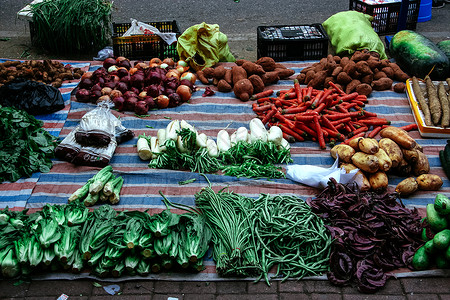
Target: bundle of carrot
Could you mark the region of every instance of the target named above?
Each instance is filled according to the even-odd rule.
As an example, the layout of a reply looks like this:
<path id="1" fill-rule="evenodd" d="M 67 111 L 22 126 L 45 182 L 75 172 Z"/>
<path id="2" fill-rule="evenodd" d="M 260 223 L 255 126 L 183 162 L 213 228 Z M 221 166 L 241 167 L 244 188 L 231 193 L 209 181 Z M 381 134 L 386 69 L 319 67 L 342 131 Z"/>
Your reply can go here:
<path id="1" fill-rule="evenodd" d="M 332 82 L 329 83 L 330 88 L 322 90 L 317 90 L 310 87 L 301 87 L 297 79 L 291 89 L 277 92 L 277 97 L 271 97 L 264 92 L 253 95 L 252 99 L 257 101 L 253 104 L 253 110 L 261 119 L 263 123 L 269 126 L 278 126 L 282 129 L 284 138 L 291 142 L 309 139 L 318 142 L 321 149 L 325 149 L 328 142 L 331 146 L 340 142 L 348 143 L 350 139 L 367 136 L 374 137 L 385 126 L 390 125 L 390 121 L 379 117 L 374 113 L 364 110 L 364 106 L 368 101 L 366 96 L 355 92 L 347 94 Z"/>

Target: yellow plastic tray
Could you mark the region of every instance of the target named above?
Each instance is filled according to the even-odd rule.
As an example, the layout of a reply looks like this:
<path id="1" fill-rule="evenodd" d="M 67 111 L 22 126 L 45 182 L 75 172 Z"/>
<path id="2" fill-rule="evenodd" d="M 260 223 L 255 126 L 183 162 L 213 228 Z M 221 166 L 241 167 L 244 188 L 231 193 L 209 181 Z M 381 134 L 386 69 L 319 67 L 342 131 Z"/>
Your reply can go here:
<path id="1" fill-rule="evenodd" d="M 412 87 L 412 80 L 408 79 L 406 82 L 407 94 L 408 100 L 413 113 L 414 118 L 418 126 L 419 133 L 424 137 L 445 138 L 450 138 L 450 128 L 445 128 L 434 126 L 429 126 L 425 125 L 424 118 L 422 111 L 420 108 Z M 425 87 L 425 83 L 419 81 L 420 86 L 424 88 Z M 444 80 L 444 85 L 448 88 L 447 84 Z M 434 82 L 436 86 L 440 82 Z"/>

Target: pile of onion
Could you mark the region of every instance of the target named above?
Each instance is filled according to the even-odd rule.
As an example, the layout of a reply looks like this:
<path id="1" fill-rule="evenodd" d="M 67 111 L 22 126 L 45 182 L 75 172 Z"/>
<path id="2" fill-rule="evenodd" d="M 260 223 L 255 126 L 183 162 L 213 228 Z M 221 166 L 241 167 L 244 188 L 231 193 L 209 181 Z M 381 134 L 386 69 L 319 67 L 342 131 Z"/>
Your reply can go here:
<path id="1" fill-rule="evenodd" d="M 100 101 L 113 101 L 115 108 L 119 111 L 132 111 L 138 115 L 146 115 L 150 109 L 161 109 L 169 107 L 176 107 L 189 100 L 196 89 L 195 85 L 196 77 L 194 73 L 189 72 L 189 68 L 183 60 L 176 63 L 170 57 L 163 60 L 157 58 L 153 58 L 147 63 L 143 61 L 137 61 L 132 64 L 129 59 L 122 57 L 108 58 L 104 60 L 102 66 L 92 72 L 86 72 L 81 79 L 75 95 L 77 101 L 84 102 L 98 103 Z"/>

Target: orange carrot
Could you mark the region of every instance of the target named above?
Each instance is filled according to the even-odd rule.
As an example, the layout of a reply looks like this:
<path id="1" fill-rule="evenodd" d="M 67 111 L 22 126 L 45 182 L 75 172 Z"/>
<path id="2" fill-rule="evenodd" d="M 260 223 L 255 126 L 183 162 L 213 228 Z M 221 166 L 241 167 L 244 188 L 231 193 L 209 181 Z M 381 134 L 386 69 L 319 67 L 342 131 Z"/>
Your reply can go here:
<path id="1" fill-rule="evenodd" d="M 266 90 L 262 92 L 255 94 L 250 97 L 250 100 L 257 100 L 264 97 L 268 97 L 272 95 L 274 91 L 271 89 L 267 89 L 269 90 Z"/>
<path id="2" fill-rule="evenodd" d="M 411 123 L 411 124 L 400 127 L 402 129 L 406 131 L 416 130 L 418 129 L 418 125 L 414 123 Z"/>
<path id="3" fill-rule="evenodd" d="M 376 127 L 369 133 L 367 137 L 371 138 L 375 138 L 376 135 L 382 130 L 382 126 L 378 126 Z"/>
<path id="4" fill-rule="evenodd" d="M 320 125 L 319 121 L 319 117 L 317 116 L 315 116 L 313 121 L 316 129 L 318 142 L 321 149 L 326 149 L 326 146 L 324 138 L 324 133 Z"/>

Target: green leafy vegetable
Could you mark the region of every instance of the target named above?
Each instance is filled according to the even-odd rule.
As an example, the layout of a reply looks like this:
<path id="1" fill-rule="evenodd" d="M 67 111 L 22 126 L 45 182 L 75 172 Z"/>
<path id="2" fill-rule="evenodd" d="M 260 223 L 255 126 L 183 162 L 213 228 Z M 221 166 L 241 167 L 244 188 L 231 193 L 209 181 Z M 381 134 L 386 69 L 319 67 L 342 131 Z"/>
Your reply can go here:
<path id="1" fill-rule="evenodd" d="M 36 172 L 49 172 L 52 166 L 51 160 L 54 156 L 54 149 L 58 144 L 57 139 L 42 128 L 43 122 L 24 111 L 11 107 L 0 107 L 0 183 L 7 181 L 15 182 L 22 177 L 29 177 Z"/>

